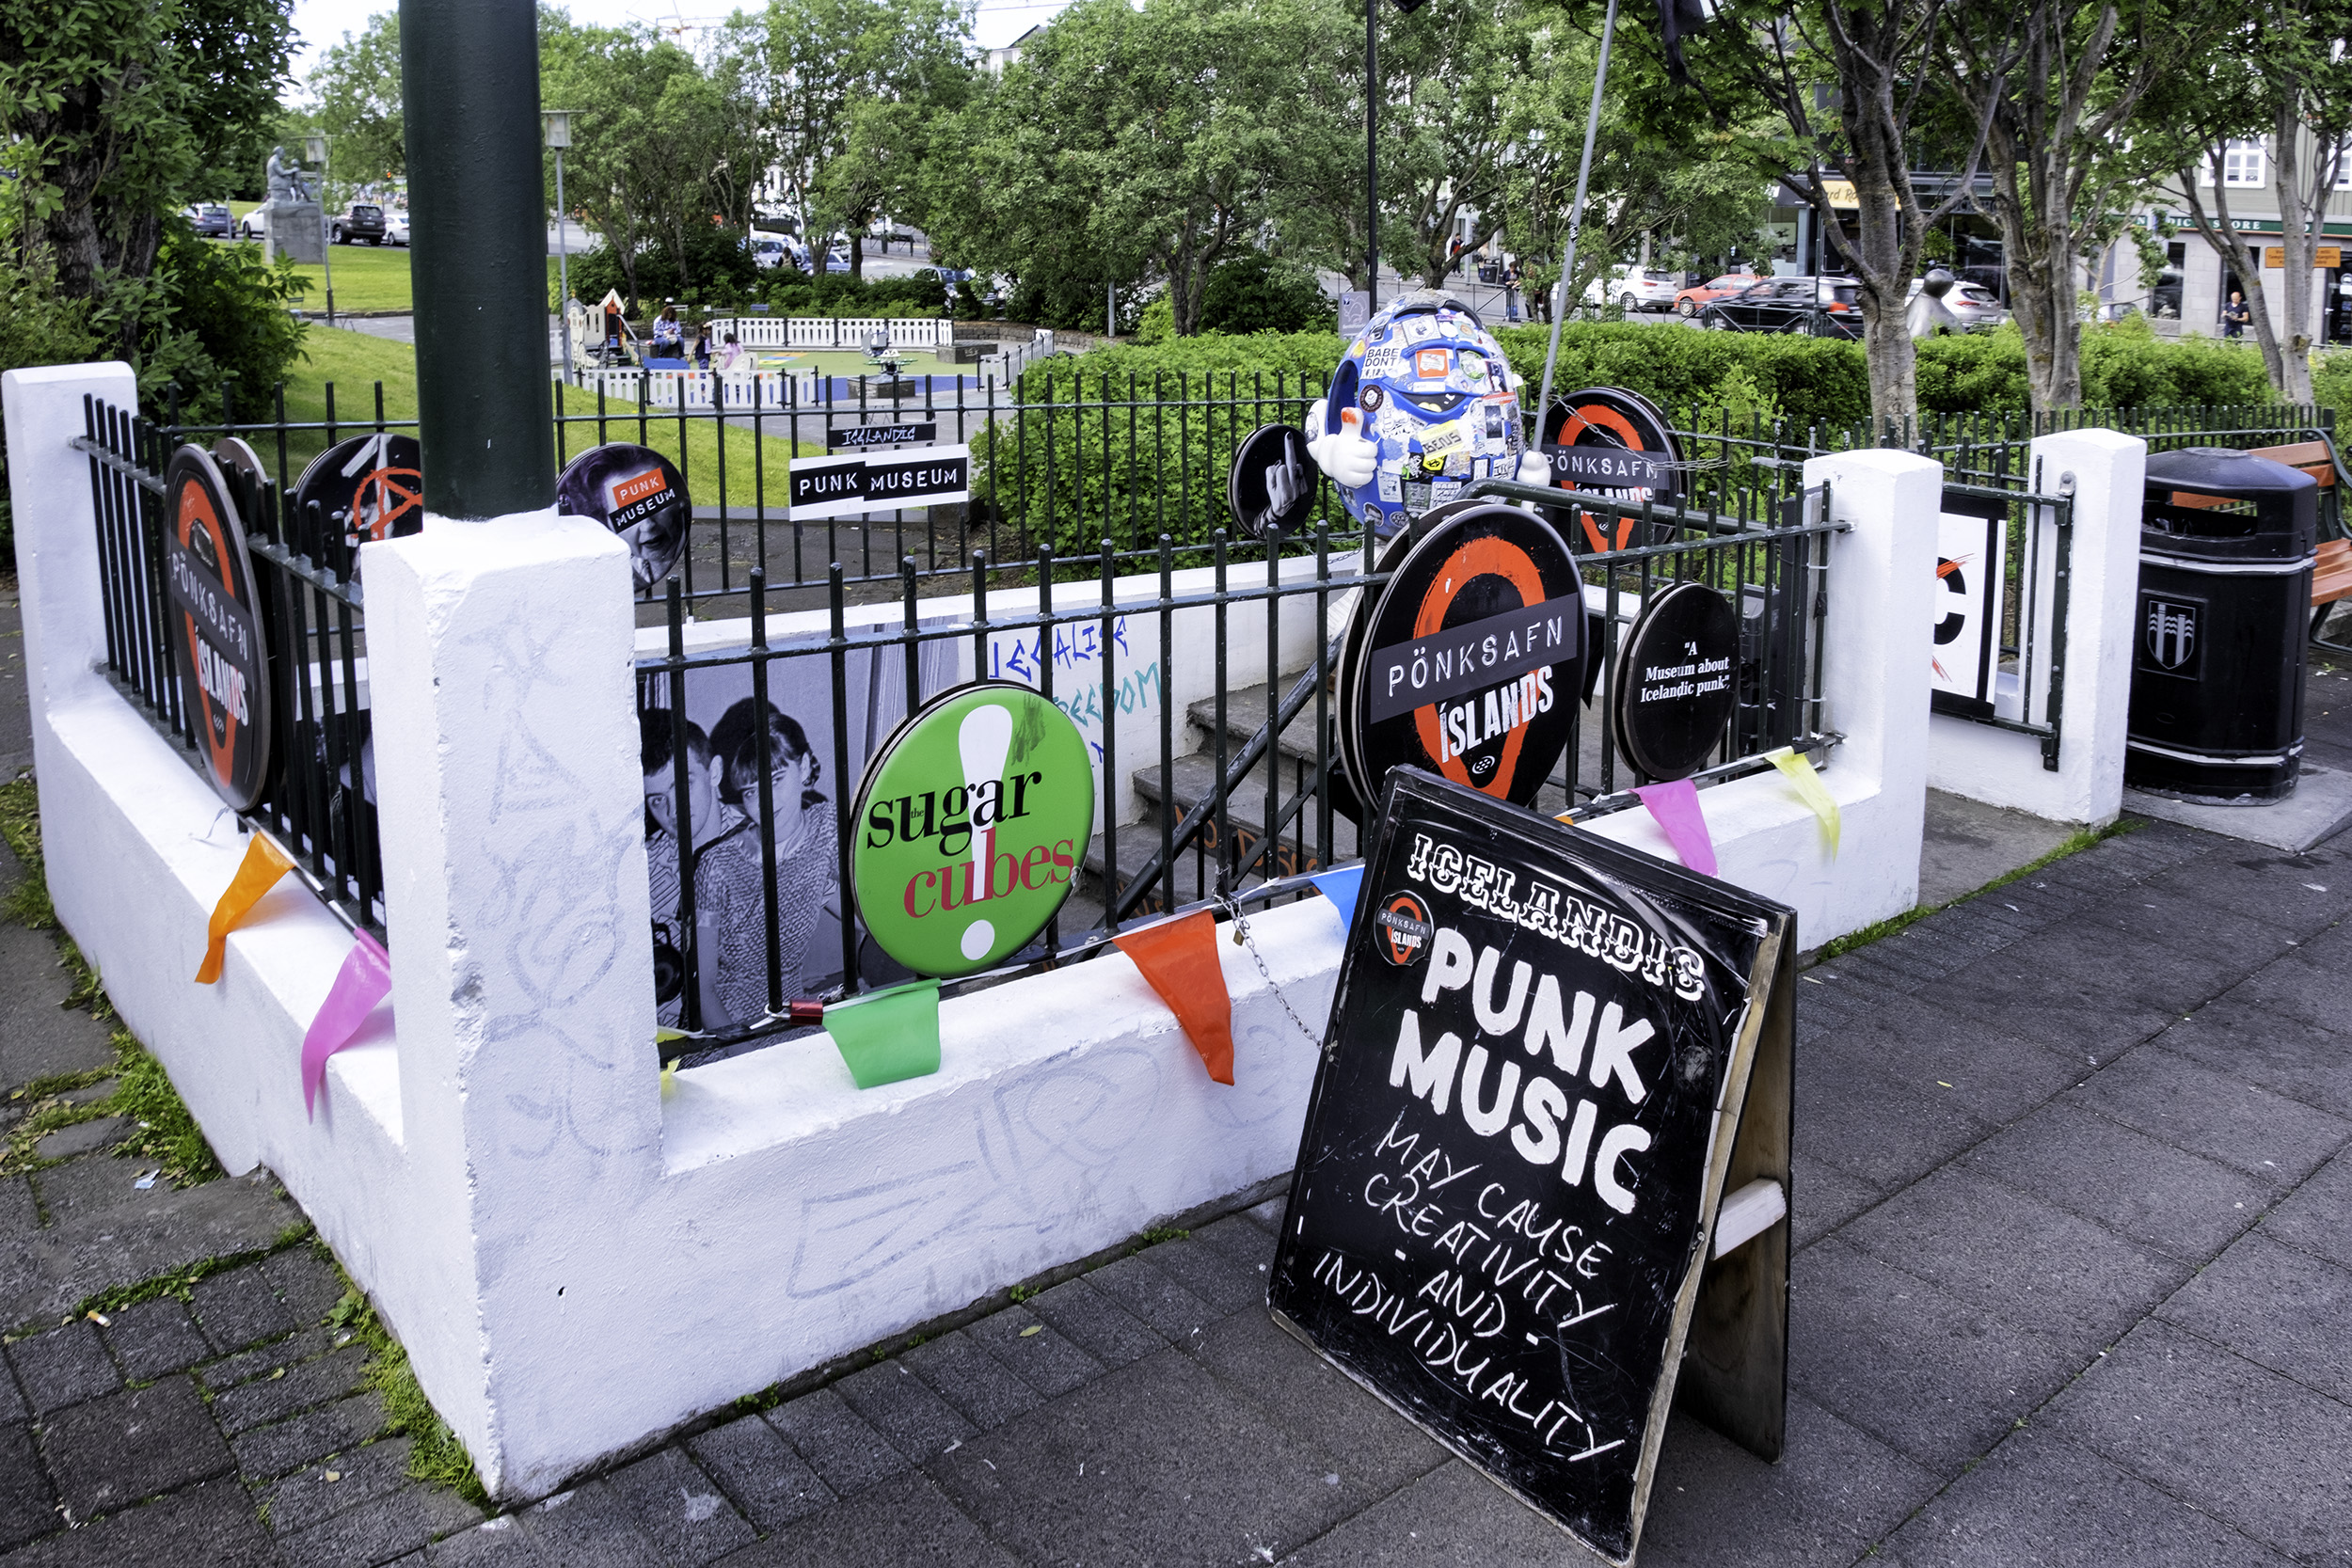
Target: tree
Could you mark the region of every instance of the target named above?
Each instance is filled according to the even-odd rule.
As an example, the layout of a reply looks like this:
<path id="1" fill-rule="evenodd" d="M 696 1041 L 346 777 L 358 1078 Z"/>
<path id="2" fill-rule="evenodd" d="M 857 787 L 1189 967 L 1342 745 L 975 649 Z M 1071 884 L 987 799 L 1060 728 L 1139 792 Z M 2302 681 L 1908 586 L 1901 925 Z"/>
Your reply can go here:
<path id="1" fill-rule="evenodd" d="M 0 6 L 0 135 L 13 143 L 11 159 L 61 297 L 89 303 L 92 325 L 125 359 L 138 360 L 143 341 L 170 311 L 169 294 L 152 277 L 169 214 L 216 172 L 241 159 L 259 163 L 262 138 L 277 121 L 277 92 L 285 79 L 291 24 L 277 0 L 80 0 L 72 6 Z"/>
<path id="2" fill-rule="evenodd" d="M 1293 155 L 1287 118 L 1273 112 L 1309 43 L 1305 8 L 1292 0 L 1148 0 L 1139 10 L 1121 0 L 1082 0 L 1054 20 L 964 118 L 965 140 L 955 161 L 977 188 L 970 201 L 946 211 L 954 255 L 1023 279 L 1094 277 L 1117 285 L 1152 274 L 1166 278 L 1176 332 L 1189 337 L 1200 329 L 1202 285 L 1221 258 L 1252 245 L 1268 221 L 1272 197 Z"/>
<path id="3" fill-rule="evenodd" d="M 770 162 L 778 171 L 788 198 L 804 222 L 827 206 L 860 205 L 865 187 L 836 162 L 850 153 L 857 107 L 876 98 L 921 103 L 929 87 L 962 70 L 970 35 L 969 15 L 959 0 L 772 0 L 755 21 L 739 13 L 723 35 L 723 50 L 747 58 L 747 82 L 765 99 L 764 132 Z M 862 277 L 864 217 L 849 230 L 850 272 Z M 821 239 L 812 239 L 812 251 L 821 254 Z M 829 169 L 835 172 L 830 188 L 824 185 Z"/>
<path id="4" fill-rule="evenodd" d="M 2193 69 L 2237 12 L 2148 0 L 1954 0 L 1946 8 L 1942 67 L 1933 76 L 1966 119 L 1984 127 L 1993 212 L 2003 234 L 2011 309 L 2026 343 L 2029 394 L 2035 410 L 2072 406 L 2081 401 L 2079 267 L 2122 229 L 2124 212 L 2167 167 L 2160 142 L 2127 135 L 2142 101 L 2176 75 Z"/>
<path id="5" fill-rule="evenodd" d="M 1713 257 L 1756 245 L 1759 198 L 1770 178 L 1760 169 L 1757 149 L 1770 143 L 1769 125 L 1754 122 L 1719 128 L 1702 118 L 1669 139 L 1644 129 L 1639 106 L 1666 89 L 1639 68 L 1626 70 L 1620 58 L 1606 87 L 1574 277 L 1565 293 L 1572 302 L 1617 259 L 1646 247 L 1647 256 Z M 1526 265 L 1531 297 L 1557 279 L 1573 202 L 1597 49 L 1596 37 L 1551 19 L 1532 33 L 1530 69 L 1515 80 L 1506 100 L 1507 132 L 1517 150 L 1502 181 L 1506 234 Z"/>
<path id="6" fill-rule="evenodd" d="M 620 268 L 632 308 L 639 298 L 638 265 L 642 251 L 657 244 L 669 250 L 681 277 L 686 274 L 688 226 L 709 216 L 712 165 L 724 156 L 723 132 L 714 128 L 715 93 L 691 56 L 650 29 L 579 27 L 543 18 L 541 40 L 542 100 L 578 107 L 574 141 L 566 159 L 566 198 L 612 251 Z"/>
<path id="7" fill-rule="evenodd" d="M 308 81 L 318 101 L 316 115 L 319 130 L 330 138 L 330 176 L 361 185 L 402 175 L 405 171 L 399 20 L 394 10 L 375 14 L 358 36 L 345 32 L 341 42 L 330 46 Z"/>
<path id="8" fill-rule="evenodd" d="M 929 189 L 922 173 L 945 132 L 954 126 L 974 94 L 975 73 L 961 49 L 933 48 L 916 52 L 850 107 L 843 150 L 826 162 L 810 195 L 810 211 L 820 232 L 839 229 L 851 235 L 851 273 L 862 277 L 862 237 L 874 218 L 884 215 L 917 221 Z"/>
<path id="9" fill-rule="evenodd" d="M 2136 131 L 2154 153 L 2169 146 L 2174 179 L 2197 231 L 2212 247 L 2247 300 L 2253 304 L 2253 326 L 2274 390 L 2292 403 L 2312 401 L 2309 326 L 2312 317 L 2311 277 L 2328 198 L 2345 168 L 2352 126 L 2351 7 L 2339 0 L 2272 0 L 2256 6 L 2193 68 L 2171 72 L 2143 100 Z M 2264 302 L 2261 271 L 2234 230 L 2225 168 L 2232 140 L 2267 137 L 2280 212 L 2282 285 L 2277 320 Z"/>
<path id="10" fill-rule="evenodd" d="M 1966 200 L 1985 141 L 1981 121 L 1953 123 L 1933 88 L 1946 61 L 1942 40 L 1953 0 L 1816 0 L 1789 10 L 1771 0 L 1738 0 L 1719 9 L 1716 24 L 1684 45 L 1694 75 L 1710 97 L 1657 95 L 1644 116 L 1652 134 L 1681 141 L 1696 122 L 1720 130 L 1762 113 L 1773 118 L 1775 134 L 1748 144 L 1760 170 L 1772 168 L 1806 201 L 1859 289 L 1874 419 L 1912 419 L 1917 412 L 1915 356 L 1906 320 L 1909 291 L 1931 227 Z M 1949 195 L 1931 208 L 1922 198 L 1914 177 L 1925 152 L 1962 171 Z M 1858 233 L 1847 239 L 1828 187 L 1840 174 L 1853 188 Z M 1626 52 L 1661 84 L 1665 71 L 1652 36 L 1639 32 Z M 1998 83 L 2008 69 L 2008 53 L 1990 47 L 1979 67 Z"/>

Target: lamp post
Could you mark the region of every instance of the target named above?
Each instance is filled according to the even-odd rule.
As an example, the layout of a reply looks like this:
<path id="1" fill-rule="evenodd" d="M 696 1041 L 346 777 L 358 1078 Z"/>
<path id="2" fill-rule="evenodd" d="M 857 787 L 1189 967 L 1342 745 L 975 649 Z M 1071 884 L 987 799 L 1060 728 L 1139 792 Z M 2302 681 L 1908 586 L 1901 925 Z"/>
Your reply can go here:
<path id="1" fill-rule="evenodd" d="M 1608 0 L 1597 63 L 1597 68 L 1562 269 L 1553 289 L 1550 330 L 1540 391 L 1537 415 L 1539 435 L 1549 418 L 1550 395 L 1585 202 L 1619 0 Z"/>
<path id="2" fill-rule="evenodd" d="M 547 341 L 545 170 L 526 138 L 540 114 L 536 8 L 532 0 L 400 0 L 401 78 L 410 188 L 419 415 L 427 513 L 441 519 L 482 520 L 546 508 L 556 493 L 550 365 Z"/>
<path id="3" fill-rule="evenodd" d="M 305 137 L 306 159 L 319 168 L 319 198 L 324 209 L 327 176 L 328 138 L 323 135 L 310 135 Z M 335 309 L 331 270 L 331 233 L 322 214 L 322 260 L 327 305 L 327 325 L 335 326 Z"/>
<path id="4" fill-rule="evenodd" d="M 564 191 L 563 153 L 572 143 L 570 125 L 573 111 L 543 110 L 546 144 L 553 151 L 556 196 L 556 246 L 559 262 L 559 310 L 564 322 L 559 333 L 566 384 L 573 380 L 574 368 L 569 325 L 567 214 Z"/>

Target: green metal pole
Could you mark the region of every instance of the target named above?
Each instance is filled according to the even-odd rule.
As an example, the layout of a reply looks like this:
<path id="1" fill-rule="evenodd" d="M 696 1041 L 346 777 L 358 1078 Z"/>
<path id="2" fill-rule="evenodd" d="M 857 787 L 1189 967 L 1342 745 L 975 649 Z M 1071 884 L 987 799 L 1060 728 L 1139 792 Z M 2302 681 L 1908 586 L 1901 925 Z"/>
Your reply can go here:
<path id="1" fill-rule="evenodd" d="M 437 515 L 475 520 L 543 508 L 552 503 L 555 481 L 545 277 L 546 240 L 535 7 L 532 0 L 400 0 L 403 91 L 412 223 L 411 260 L 425 508 Z"/>

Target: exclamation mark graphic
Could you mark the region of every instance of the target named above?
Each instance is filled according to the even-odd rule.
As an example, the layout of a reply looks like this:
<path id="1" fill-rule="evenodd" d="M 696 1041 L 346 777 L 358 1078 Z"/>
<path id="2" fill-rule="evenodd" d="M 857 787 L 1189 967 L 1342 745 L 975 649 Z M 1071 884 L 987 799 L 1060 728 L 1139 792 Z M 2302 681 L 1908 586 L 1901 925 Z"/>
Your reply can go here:
<path id="1" fill-rule="evenodd" d="M 972 709 L 959 726 L 959 747 L 968 812 L 977 812 L 980 785 L 1001 783 L 1012 732 L 1012 714 L 1003 705 L 992 705 Z M 971 905 L 992 896 L 989 882 L 993 868 L 995 823 L 984 829 L 975 823 L 970 839 L 974 854 L 966 885 Z M 994 941 L 993 924 L 985 918 L 976 918 L 965 929 L 959 943 L 965 959 L 977 962 L 988 952 Z"/>

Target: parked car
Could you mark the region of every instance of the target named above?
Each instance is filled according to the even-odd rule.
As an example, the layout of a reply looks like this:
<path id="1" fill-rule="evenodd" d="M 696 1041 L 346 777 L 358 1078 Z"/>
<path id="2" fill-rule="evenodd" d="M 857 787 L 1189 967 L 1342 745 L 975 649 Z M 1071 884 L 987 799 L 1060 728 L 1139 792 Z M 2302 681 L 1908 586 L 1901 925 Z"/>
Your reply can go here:
<path id="1" fill-rule="evenodd" d="M 397 246 L 407 246 L 411 238 L 407 213 L 392 209 L 385 214 L 385 242 Z"/>
<path id="2" fill-rule="evenodd" d="M 1681 290 L 1674 297 L 1674 310 L 1686 319 L 1695 316 L 1703 306 L 1754 285 L 1759 279 L 1752 271 L 1721 275 L 1704 283 Z"/>
<path id="3" fill-rule="evenodd" d="M 267 237 L 267 206 L 254 208 L 236 222 L 235 234 L 237 238 L 245 240 L 258 240 Z"/>
<path id="4" fill-rule="evenodd" d="M 782 265 L 789 259 L 797 267 L 805 253 L 790 236 L 755 230 L 747 237 L 746 244 L 755 266 L 762 269 L 771 269 Z"/>
<path id="5" fill-rule="evenodd" d="M 361 241 L 379 246 L 386 239 L 385 210 L 378 204 L 355 202 L 344 213 L 337 214 L 328 223 L 328 237 L 335 244 L 347 244 Z"/>
<path id="6" fill-rule="evenodd" d="M 1668 311 L 1682 285 L 1680 274 L 1638 266 L 1613 267 L 1606 278 L 1596 278 L 1584 292 L 1584 304 L 1596 306 L 1613 302 L 1629 313 L 1637 310 Z"/>
<path id="7" fill-rule="evenodd" d="M 2008 312 L 1993 291 L 1979 284 L 1961 279 L 1944 296 L 1944 303 L 1968 330 L 1988 330 L 1998 325 L 2008 318 Z M 1923 289 L 1923 280 L 1914 278 L 1905 298 L 1915 298 Z"/>
<path id="8" fill-rule="evenodd" d="M 230 212 L 226 205 L 217 203 L 197 203 L 183 209 L 183 215 L 188 219 L 195 233 L 200 237 L 224 239 L 230 238 L 232 227 Z"/>
<path id="9" fill-rule="evenodd" d="M 1850 277 L 1771 277 L 1702 307 L 1693 323 L 1711 329 L 1806 334 L 1851 339 L 1860 335 L 1862 316 L 1858 301 L 1859 284 Z"/>

